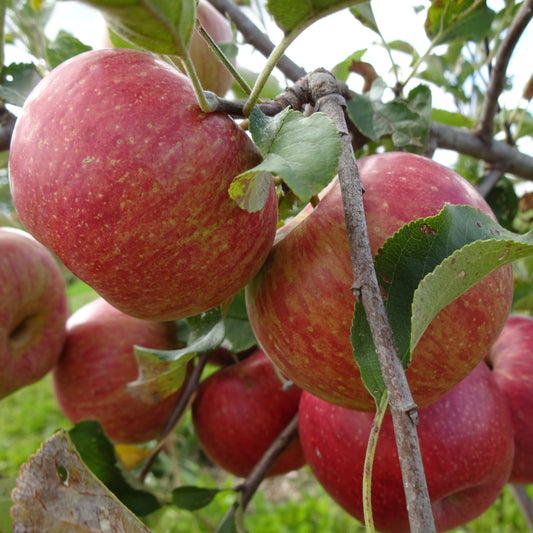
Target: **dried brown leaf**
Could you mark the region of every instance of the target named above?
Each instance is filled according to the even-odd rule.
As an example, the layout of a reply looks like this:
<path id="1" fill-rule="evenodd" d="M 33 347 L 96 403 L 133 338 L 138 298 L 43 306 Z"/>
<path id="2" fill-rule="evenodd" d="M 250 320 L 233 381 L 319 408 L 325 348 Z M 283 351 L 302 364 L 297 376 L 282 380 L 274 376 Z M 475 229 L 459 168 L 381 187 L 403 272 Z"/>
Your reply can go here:
<path id="1" fill-rule="evenodd" d="M 11 511 L 14 533 L 70 533 L 74 532 L 91 533 L 149 533 L 149 529 L 116 498 L 90 471 L 82 461 L 66 430 L 62 430 L 46 441 L 37 453 L 30 457 L 29 461 L 22 465 L 12 496 L 13 504 Z"/>
<path id="2" fill-rule="evenodd" d="M 364 85 L 362 90 L 363 94 L 369 91 L 374 81 L 379 77 L 377 73 L 372 64 L 362 61 L 352 61 L 351 65 L 348 68 L 349 71 L 358 74 L 363 77 L 364 81 Z"/>

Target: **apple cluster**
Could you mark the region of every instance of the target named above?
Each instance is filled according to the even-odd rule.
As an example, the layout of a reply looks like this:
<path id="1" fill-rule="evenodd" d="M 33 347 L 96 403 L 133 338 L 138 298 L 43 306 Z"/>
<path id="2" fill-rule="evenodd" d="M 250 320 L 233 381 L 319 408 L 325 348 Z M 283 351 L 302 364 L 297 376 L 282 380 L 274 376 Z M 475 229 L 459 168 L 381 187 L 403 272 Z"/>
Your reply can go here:
<path id="1" fill-rule="evenodd" d="M 278 197 L 272 180 L 264 208 L 252 214 L 238 207 L 227 194 L 233 178 L 261 162 L 261 155 L 249 136 L 227 114 L 201 112 L 188 77 L 155 56 L 132 49 L 106 49 L 82 53 L 57 67 L 41 81 L 26 101 L 14 132 L 10 152 L 10 186 L 17 213 L 29 233 L 0 228 L 0 274 L 18 281 L 1 285 L 0 398 L 52 371 L 57 404 L 71 421 L 99 419 L 110 439 L 117 443 L 141 443 L 159 437 L 183 389 L 152 405 L 137 401 L 124 386 L 138 377 L 133 345 L 168 351 L 178 346 L 176 321 L 221 305 L 245 287 L 248 317 L 258 344 L 244 360 L 223 366 L 200 383 L 192 407 L 193 428 L 204 451 L 217 465 L 237 476 L 246 477 L 287 423 L 299 413 L 299 438 L 292 441 L 266 475 L 279 475 L 307 464 L 332 498 L 359 520 L 363 520 L 362 473 L 375 402 L 362 383 L 349 336 L 353 317 L 352 270 L 339 181 L 331 182 L 315 208 L 307 207 L 278 230 Z M 418 343 L 406 373 L 413 397 L 420 409 L 419 440 L 438 532 L 466 523 L 489 507 L 507 482 L 533 482 L 533 427 L 529 413 L 533 388 L 533 317 L 510 315 L 513 289 L 512 269 L 508 264 L 491 273 L 437 314 Z M 411 220 L 438 214 L 446 203 L 470 205 L 494 217 L 487 203 L 465 179 L 430 159 L 407 153 L 383 153 L 359 160 L 371 250 L 374 256 L 389 237 Z M 381 430 L 373 468 L 372 503 L 376 528 L 389 533 L 410 530 L 391 416 L 386 414 Z M 100 296 L 68 317 L 64 277 L 53 254 L 74 274 L 94 289 Z M 208 81 L 208 67 L 205 87 L 224 95 L 231 81 L 224 69 Z M 225 20 L 209 30 L 219 42 L 231 41 L 231 29 Z M 209 27 L 211 5 L 201 1 L 197 10 L 204 26 Z M 204 51 L 194 61 L 200 71 Z M 293 385 L 284 387 L 280 374 Z M 223 348 L 216 355 L 228 359 Z"/>

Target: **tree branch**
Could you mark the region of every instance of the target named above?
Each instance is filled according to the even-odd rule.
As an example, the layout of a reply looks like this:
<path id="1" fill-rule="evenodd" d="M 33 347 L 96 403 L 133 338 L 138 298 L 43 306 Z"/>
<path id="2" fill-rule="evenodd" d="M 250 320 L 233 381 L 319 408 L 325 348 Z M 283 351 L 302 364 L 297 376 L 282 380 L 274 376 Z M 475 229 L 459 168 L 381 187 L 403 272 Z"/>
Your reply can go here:
<path id="1" fill-rule="evenodd" d="M 368 321 L 389 398 L 404 485 L 411 532 L 429 533 L 435 530 L 431 506 L 422 461 L 416 428 L 418 420 L 417 408 L 413 401 L 386 313 L 376 275 L 369 242 L 363 203 L 363 190 L 344 114 L 345 99 L 339 92 L 335 77 L 321 69 L 308 75 L 300 82 L 308 84 L 311 98 L 316 110 L 324 113 L 332 119 L 339 132 L 343 146 L 338 168 L 338 173 L 350 246 L 354 283 L 354 295 L 362 302 Z"/>
<path id="2" fill-rule="evenodd" d="M 505 37 L 502 42 L 492 71 L 486 93 L 479 123 L 475 129 L 475 133 L 486 142 L 490 142 L 493 135 L 493 126 L 498 104 L 498 99 L 504 88 L 506 77 L 506 72 L 509 61 L 518 41 L 529 22 L 533 16 L 533 0 L 524 0 L 512 22 Z"/>
<path id="3" fill-rule="evenodd" d="M 524 179 L 533 180 L 533 158 L 519 151 L 505 143 L 492 140 L 486 142 L 478 136 L 467 129 L 450 126 L 441 123 L 433 122 L 430 125 L 430 134 L 436 141 L 438 148 L 451 150 L 483 160 L 504 172 L 509 172 Z"/>

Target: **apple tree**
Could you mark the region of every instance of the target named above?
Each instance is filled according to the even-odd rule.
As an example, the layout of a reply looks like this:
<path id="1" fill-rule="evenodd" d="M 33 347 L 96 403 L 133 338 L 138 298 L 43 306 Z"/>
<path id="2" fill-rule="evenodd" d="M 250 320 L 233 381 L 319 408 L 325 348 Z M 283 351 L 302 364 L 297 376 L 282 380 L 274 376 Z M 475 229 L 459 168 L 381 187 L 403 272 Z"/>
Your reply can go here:
<path id="1" fill-rule="evenodd" d="M 532 433 L 528 401 L 512 402 L 511 389 L 531 371 L 533 358 L 524 353 L 510 384 L 500 377 L 499 347 L 514 316 L 532 314 L 533 116 L 527 106 L 533 98 L 533 74 L 518 88 L 511 57 L 532 41 L 533 1 L 438 0 L 402 7 L 424 28 L 425 45 L 412 44 L 407 26 L 401 39 L 386 39 L 376 0 L 353 0 L 238 2 L 230 0 L 85 1 L 102 22 L 100 42 L 87 45 L 74 22 L 52 36 L 47 28 L 60 2 L 11 0 L 2 7 L 1 141 L 0 222 L 29 232 L 55 257 L 65 286 L 86 286 L 95 299 L 55 325 L 63 340 L 50 371 L 57 406 L 72 424 L 51 435 L 20 469 L 9 504 L 14 531 L 81 530 L 158 531 L 152 515 L 167 507 L 195 513 L 226 492 L 233 498 L 216 532 L 246 532 L 246 511 L 263 479 L 307 466 L 318 484 L 368 531 L 443 531 L 466 524 L 486 511 L 508 484 L 531 525 L 533 513 L 525 485 L 532 482 L 525 435 Z M 188 423 L 209 460 L 242 480 L 233 487 L 150 483 L 173 434 Z M 291 46 L 333 14 L 351 22 L 351 32 L 366 32 L 368 43 L 354 51 L 347 37 L 342 61 L 306 70 L 290 59 Z M 0 265 L 6 291 L 2 293 L 2 336 L 40 338 L 44 318 L 18 294 L 28 293 L 18 267 Z M 0 384 L 27 386 L 16 365 L 5 365 Z M 530 330 L 522 329 L 518 352 L 531 352 Z M 0 361 L 18 357 L 7 344 L 0 352 Z M 0 261 L 11 252 L 1 247 Z"/>

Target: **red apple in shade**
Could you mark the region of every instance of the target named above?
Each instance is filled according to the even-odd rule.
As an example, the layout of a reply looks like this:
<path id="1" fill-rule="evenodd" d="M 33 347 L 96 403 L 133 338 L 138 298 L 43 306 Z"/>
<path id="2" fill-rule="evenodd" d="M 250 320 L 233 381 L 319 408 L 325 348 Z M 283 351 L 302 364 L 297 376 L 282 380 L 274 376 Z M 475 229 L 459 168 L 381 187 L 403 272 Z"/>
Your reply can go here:
<path id="1" fill-rule="evenodd" d="M 511 314 L 500 336 L 490 349 L 486 360 L 492 368 L 495 381 L 503 392 L 508 401 L 515 431 L 515 457 L 509 481 L 513 483 L 522 484 L 533 483 L 533 317 L 524 315 Z"/>
<path id="2" fill-rule="evenodd" d="M 314 210 L 308 209 L 282 229 L 263 267 L 246 289 L 247 307 L 251 325 L 259 343 L 283 374 L 303 389 L 332 403 L 361 410 L 374 410 L 374 401 L 363 385 L 353 356 L 350 338 L 354 301 L 351 289 L 353 280 L 340 187 L 335 182 Z M 417 345 L 407 376 L 415 401 L 420 407 L 433 402 L 464 378 L 481 360 L 504 326 L 512 301 L 512 271 L 509 265 L 492 273 L 437 314 Z M 468 182 L 454 172 L 431 160 L 413 154 L 392 152 L 367 157 L 359 160 L 359 169 L 365 190 L 364 202 L 372 254 L 376 254 L 387 238 L 409 221 L 437 214 L 446 203 L 470 205 L 490 214 L 491 210 L 484 200 Z"/>
<path id="3" fill-rule="evenodd" d="M 495 501 L 507 481 L 512 464 L 514 447 L 512 422 L 509 408 L 488 367 L 482 362 L 460 383 L 440 399 L 419 411 L 420 423 L 418 430 L 422 458 L 437 532 L 445 531 L 466 523 L 480 515 Z M 367 444 L 374 415 L 337 406 L 304 392 L 301 399 L 299 425 L 301 443 L 309 465 L 320 483 L 337 503 L 359 520 L 363 521 L 362 485 L 363 467 Z M 391 415 L 386 413 L 378 438 L 372 473 L 372 505 L 374 524 L 378 531 L 389 533 L 409 532 L 409 525 L 404 492 Z"/>
<path id="4" fill-rule="evenodd" d="M 246 133 L 227 115 L 220 113 L 203 114 L 198 106 L 189 79 L 153 55 L 129 49 L 106 49 L 83 53 L 59 65 L 41 81 L 26 100 L 12 138 L 10 154 L 10 183 L 15 207 L 24 225 L 37 239 L 49 247 L 70 270 L 119 310 L 139 318 L 164 321 L 194 315 L 220 304 L 242 289 L 259 269 L 272 244 L 277 224 L 277 200 L 273 181 L 265 207 L 254 214 L 241 209 L 228 195 L 228 188 L 235 176 L 261 162 L 261 155 Z"/>
<path id="5" fill-rule="evenodd" d="M 134 399 L 126 390 L 125 385 L 138 377 L 138 368 L 133 349 L 134 345 L 163 350 L 176 348 L 176 325 L 172 322 L 165 323 L 141 320 L 127 315 L 114 308 L 103 299 L 98 298 L 76 311 L 67 321 L 67 337 L 62 355 L 53 372 L 53 386 L 58 405 L 67 418 L 73 423 L 83 420 L 92 419 L 100 422 L 111 441 L 119 443 L 141 443 L 158 437 L 181 393 L 180 389 L 157 404 L 147 404 Z"/>
<path id="6" fill-rule="evenodd" d="M 223 97 L 231 87 L 233 83 L 233 77 L 223 64 L 219 60 L 201 35 L 198 29 L 195 29 L 191 39 L 190 48 L 190 55 L 203 88 L 213 92 Z M 229 21 L 215 8 L 206 0 L 200 0 L 197 7 L 197 18 L 206 31 L 216 44 L 232 43 L 233 39 L 233 33 Z"/>
<path id="7" fill-rule="evenodd" d="M 14 228 L 0 227 L 0 399 L 27 385 L 36 382 L 49 372 L 56 363 L 61 353 L 66 334 L 65 325 L 68 315 L 68 311 L 65 282 L 58 264 L 50 252 L 26 232 Z"/>
<path id="8" fill-rule="evenodd" d="M 192 407 L 194 429 L 202 449 L 221 468 L 239 477 L 246 477 L 270 445 L 297 413 L 301 390 L 293 386 L 286 391 L 270 360 L 259 350 L 246 359 L 235 364 L 217 371 L 201 383 Z M 299 440 L 295 439 L 285 450 L 267 475 L 272 476 L 300 468 L 305 462 Z"/>

